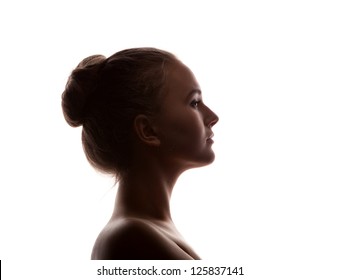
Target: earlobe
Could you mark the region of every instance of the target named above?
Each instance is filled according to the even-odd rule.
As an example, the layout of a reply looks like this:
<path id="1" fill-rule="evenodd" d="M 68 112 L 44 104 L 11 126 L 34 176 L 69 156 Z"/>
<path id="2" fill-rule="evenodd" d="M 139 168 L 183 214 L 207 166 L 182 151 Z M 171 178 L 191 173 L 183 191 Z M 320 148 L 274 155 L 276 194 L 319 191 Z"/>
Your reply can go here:
<path id="1" fill-rule="evenodd" d="M 160 145 L 160 141 L 152 125 L 150 118 L 144 115 L 139 115 L 135 118 L 134 123 L 134 127 L 137 137 L 138 135 L 139 140 L 145 144 L 152 146 L 158 146 Z"/>

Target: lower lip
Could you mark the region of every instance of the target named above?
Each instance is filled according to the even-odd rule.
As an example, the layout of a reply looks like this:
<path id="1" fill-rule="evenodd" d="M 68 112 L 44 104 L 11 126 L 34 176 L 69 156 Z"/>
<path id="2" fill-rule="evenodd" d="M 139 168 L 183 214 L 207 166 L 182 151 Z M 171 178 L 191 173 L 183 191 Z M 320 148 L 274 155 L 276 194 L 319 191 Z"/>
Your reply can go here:
<path id="1" fill-rule="evenodd" d="M 213 144 L 214 143 L 213 139 L 209 138 L 205 141 L 208 143 Z"/>

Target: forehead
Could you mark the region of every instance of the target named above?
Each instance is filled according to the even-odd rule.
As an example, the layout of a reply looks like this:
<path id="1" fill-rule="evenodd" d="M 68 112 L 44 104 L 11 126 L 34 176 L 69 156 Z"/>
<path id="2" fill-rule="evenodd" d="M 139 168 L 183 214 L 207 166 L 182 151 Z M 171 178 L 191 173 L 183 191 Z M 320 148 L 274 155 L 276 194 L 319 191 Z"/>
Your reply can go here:
<path id="1" fill-rule="evenodd" d="M 188 67 L 179 61 L 177 61 L 169 66 L 167 76 L 166 86 L 168 95 L 182 96 L 184 97 L 194 90 L 200 90 L 200 86 L 193 73 Z"/>

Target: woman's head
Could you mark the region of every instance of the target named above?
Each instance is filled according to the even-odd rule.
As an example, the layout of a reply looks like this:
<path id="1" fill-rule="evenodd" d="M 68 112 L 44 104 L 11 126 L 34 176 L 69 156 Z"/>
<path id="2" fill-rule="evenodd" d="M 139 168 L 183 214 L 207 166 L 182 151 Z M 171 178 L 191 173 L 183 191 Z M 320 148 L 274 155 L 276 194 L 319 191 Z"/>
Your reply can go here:
<path id="1" fill-rule="evenodd" d="M 161 98 L 164 94 L 166 77 L 168 66 L 178 61 L 173 54 L 160 50 L 151 48 L 137 48 L 120 51 L 108 58 L 100 55 L 92 56 L 85 59 L 74 69 L 68 80 L 65 90 L 62 95 L 62 107 L 66 121 L 73 127 L 83 125 L 82 136 L 83 149 L 90 163 L 96 168 L 104 172 L 113 173 L 119 177 L 128 170 L 132 156 L 132 135 L 134 119 L 139 115 L 155 116 L 160 109 L 161 103 Z"/>

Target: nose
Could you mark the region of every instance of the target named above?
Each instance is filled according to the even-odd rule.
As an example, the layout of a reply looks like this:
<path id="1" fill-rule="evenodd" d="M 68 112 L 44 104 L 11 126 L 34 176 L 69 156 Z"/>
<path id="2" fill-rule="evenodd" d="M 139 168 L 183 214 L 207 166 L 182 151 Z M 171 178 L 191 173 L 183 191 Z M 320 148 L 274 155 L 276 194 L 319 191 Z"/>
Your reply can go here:
<path id="1" fill-rule="evenodd" d="M 210 128 L 211 128 L 219 121 L 219 117 L 209 108 L 206 106 L 207 111 L 206 118 L 206 125 Z"/>

